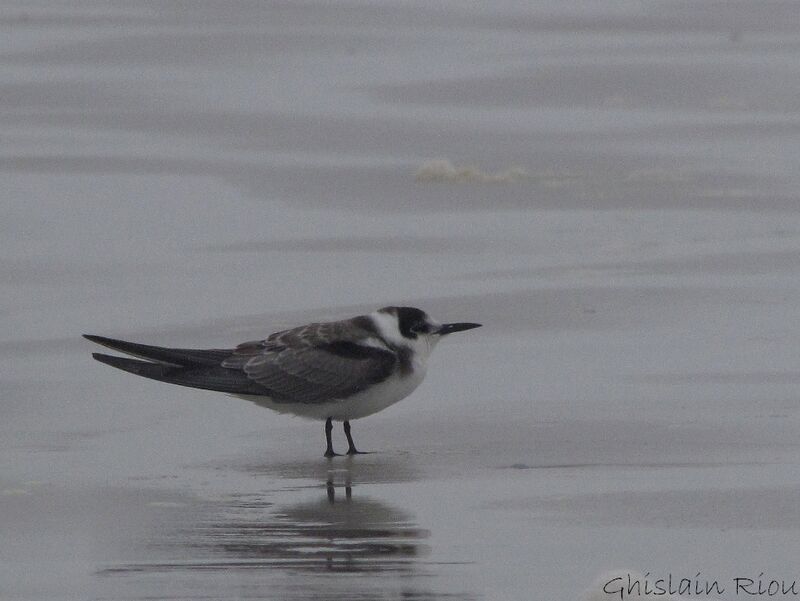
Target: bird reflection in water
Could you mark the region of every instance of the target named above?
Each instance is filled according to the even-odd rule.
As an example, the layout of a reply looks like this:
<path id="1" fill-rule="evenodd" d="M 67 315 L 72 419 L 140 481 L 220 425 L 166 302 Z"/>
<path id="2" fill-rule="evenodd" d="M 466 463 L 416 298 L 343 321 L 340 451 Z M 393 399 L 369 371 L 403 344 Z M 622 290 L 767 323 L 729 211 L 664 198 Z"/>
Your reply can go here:
<path id="1" fill-rule="evenodd" d="M 383 501 L 353 493 L 353 473 L 349 460 L 336 469 L 329 468 L 324 476 L 325 495 L 319 495 L 320 485 L 260 494 L 245 494 L 227 498 L 213 513 L 173 532 L 161 532 L 155 547 L 169 556 L 148 564 L 131 564 L 102 570 L 105 574 L 153 571 L 275 568 L 281 570 L 318 572 L 324 570 L 343 572 L 411 572 L 421 568 L 415 560 L 425 556 L 429 549 L 422 541 L 429 537 L 429 532 L 416 526 L 405 512 Z M 289 495 L 301 495 L 305 500 L 288 505 L 274 504 L 274 497 L 285 498 Z"/>
<path id="2" fill-rule="evenodd" d="M 413 476 L 407 469 L 393 470 L 391 459 L 359 456 L 359 461 L 330 462 L 324 469 L 308 472 L 302 481 L 295 476 L 303 470 L 298 466 L 278 466 L 287 482 L 303 482 L 296 487 L 230 497 L 210 512 L 195 516 L 190 524 L 174 531 L 161 531 L 149 546 L 150 562 L 111 567 L 99 572 L 103 576 L 126 575 L 131 586 L 152 592 L 151 599 L 176 598 L 190 590 L 217 599 L 241 598 L 229 596 L 246 594 L 247 598 L 346 601 L 374 599 L 412 599 L 416 600 L 471 599 L 474 595 L 451 592 L 453 563 L 426 562 L 429 549 L 425 542 L 431 533 L 417 526 L 408 513 L 385 501 L 361 494 L 362 487 L 389 481 L 395 485 Z M 308 487 L 309 473 L 314 474 L 317 483 Z M 263 479 L 267 470 L 262 466 L 256 470 Z M 283 502 L 290 497 L 303 499 L 290 504 Z M 352 578 L 360 574 L 369 578 Z"/>
<path id="3" fill-rule="evenodd" d="M 335 502 L 335 488 L 333 480 L 328 480 L 326 483 L 326 487 L 328 499 L 329 504 L 333 505 Z M 345 486 L 345 493 L 347 501 L 350 501 L 352 498 L 352 485 L 349 481 Z"/>
<path id="4" fill-rule="evenodd" d="M 353 572 L 407 571 L 413 569 L 413 561 L 428 553 L 428 547 L 420 542 L 429 536 L 429 532 L 416 526 L 404 512 L 382 501 L 353 494 L 352 472 L 347 469 L 328 471 L 325 482 L 325 497 L 293 504 L 270 511 L 265 520 L 263 504 L 246 502 L 236 507 L 239 518 L 211 526 L 206 536 L 211 548 L 240 559 L 292 570 L 325 570 Z"/>

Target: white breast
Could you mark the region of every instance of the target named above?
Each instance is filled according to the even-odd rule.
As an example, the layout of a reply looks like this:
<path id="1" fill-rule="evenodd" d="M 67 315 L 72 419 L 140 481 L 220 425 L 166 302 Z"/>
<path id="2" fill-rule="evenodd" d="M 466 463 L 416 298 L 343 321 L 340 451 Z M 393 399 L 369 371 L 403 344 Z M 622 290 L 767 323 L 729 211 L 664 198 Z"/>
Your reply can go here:
<path id="1" fill-rule="evenodd" d="M 274 402 L 269 397 L 254 395 L 233 395 L 274 411 L 312 419 L 324 420 L 330 417 L 337 421 L 347 421 L 362 418 L 380 411 L 403 399 L 412 393 L 424 379 L 426 372 L 426 366 L 424 361 L 415 361 L 411 372 L 406 376 L 394 375 L 362 392 L 345 399 L 322 403 Z"/>
<path id="2" fill-rule="evenodd" d="M 407 397 L 417 388 L 424 378 L 425 374 L 424 366 L 415 366 L 414 370 L 406 376 L 392 376 L 386 380 L 363 392 L 330 405 L 328 416 L 341 421 L 362 418 L 380 411 Z"/>

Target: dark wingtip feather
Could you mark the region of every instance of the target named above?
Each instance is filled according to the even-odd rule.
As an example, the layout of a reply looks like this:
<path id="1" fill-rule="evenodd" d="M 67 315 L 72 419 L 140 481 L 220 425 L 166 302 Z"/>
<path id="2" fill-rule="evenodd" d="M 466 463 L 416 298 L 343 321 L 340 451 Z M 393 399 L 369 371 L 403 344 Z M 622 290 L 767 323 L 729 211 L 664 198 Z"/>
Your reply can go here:
<path id="1" fill-rule="evenodd" d="M 146 365 L 153 366 L 157 364 L 151 362 L 138 360 L 129 358 L 103 354 L 104 353 L 92 353 L 92 357 L 99 362 L 128 371 L 136 370 L 137 367 Z"/>
<path id="2" fill-rule="evenodd" d="M 196 365 L 219 366 L 223 360 L 232 354 L 232 350 L 220 349 L 187 349 L 162 347 L 147 345 L 94 335 L 84 334 L 86 339 L 106 347 L 147 361 L 186 366 Z"/>
<path id="3" fill-rule="evenodd" d="M 248 379 L 244 372 L 218 367 L 197 366 L 191 367 L 177 366 L 97 353 L 92 353 L 93 358 L 100 362 L 133 374 L 155 380 L 188 387 L 238 394 L 264 395 L 267 391 L 262 387 Z"/>
<path id="4" fill-rule="evenodd" d="M 126 343 L 123 341 L 114 339 L 102 336 L 90 334 L 83 334 L 82 336 L 86 339 L 92 342 L 111 348 L 115 348 L 120 345 Z"/>

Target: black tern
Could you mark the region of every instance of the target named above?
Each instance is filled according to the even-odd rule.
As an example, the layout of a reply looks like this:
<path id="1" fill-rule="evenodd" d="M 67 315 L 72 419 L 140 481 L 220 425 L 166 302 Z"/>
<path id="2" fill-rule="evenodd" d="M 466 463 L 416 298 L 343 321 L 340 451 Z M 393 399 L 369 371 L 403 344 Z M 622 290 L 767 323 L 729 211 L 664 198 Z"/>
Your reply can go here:
<path id="1" fill-rule="evenodd" d="M 341 421 L 348 443 L 347 455 L 358 454 L 351 432 L 350 421 L 376 413 L 407 397 L 416 389 L 425 377 L 428 356 L 444 335 L 480 327 L 477 323 L 438 323 L 420 309 L 409 307 L 386 307 L 369 314 L 338 321 L 314 323 L 274 333 L 263 340 L 242 343 L 233 349 L 192 349 L 157 347 L 92 335 L 83 335 L 87 339 L 139 359 L 92 353 L 96 360 L 140 376 L 178 385 L 227 393 L 279 412 L 325 421 L 326 457 L 335 457 L 331 437 L 332 421 Z"/>

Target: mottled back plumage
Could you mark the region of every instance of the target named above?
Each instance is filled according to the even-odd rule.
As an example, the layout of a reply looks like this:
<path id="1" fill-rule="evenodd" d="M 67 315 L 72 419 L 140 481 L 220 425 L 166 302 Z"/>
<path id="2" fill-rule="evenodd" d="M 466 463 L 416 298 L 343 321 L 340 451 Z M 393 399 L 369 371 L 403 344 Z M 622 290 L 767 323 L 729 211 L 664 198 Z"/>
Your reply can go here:
<path id="1" fill-rule="evenodd" d="M 387 378 L 391 373 L 399 359 L 398 354 L 378 339 L 373 324 L 367 319 L 359 317 L 336 322 L 315 323 L 275 333 L 264 340 L 239 344 L 231 356 L 222 362 L 223 367 L 243 370 L 249 378 L 266 389 L 264 393 L 277 402 L 318 403 L 347 397 Z"/>

